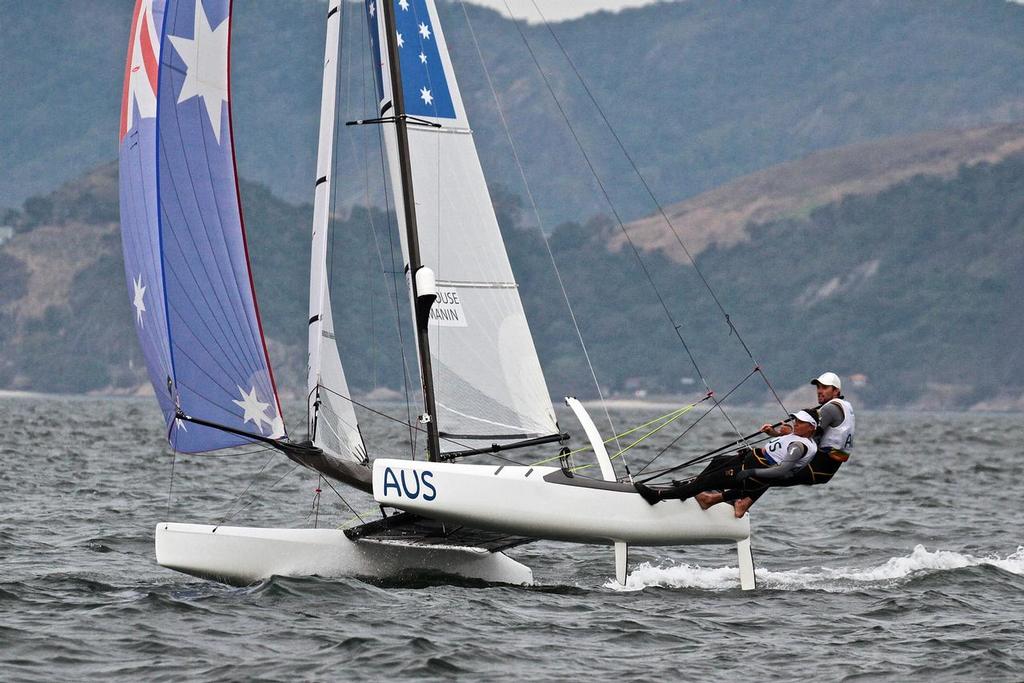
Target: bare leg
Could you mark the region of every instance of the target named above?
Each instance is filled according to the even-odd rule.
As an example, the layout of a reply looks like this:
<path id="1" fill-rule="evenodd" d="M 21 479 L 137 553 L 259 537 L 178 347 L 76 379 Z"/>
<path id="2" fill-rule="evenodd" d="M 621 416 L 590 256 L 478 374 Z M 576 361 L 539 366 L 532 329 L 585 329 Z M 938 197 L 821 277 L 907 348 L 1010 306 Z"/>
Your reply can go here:
<path id="1" fill-rule="evenodd" d="M 707 492 L 698 493 L 695 497 L 695 499 L 703 510 L 705 510 L 718 503 L 722 502 L 723 498 L 723 494 L 720 492 L 707 491 Z"/>

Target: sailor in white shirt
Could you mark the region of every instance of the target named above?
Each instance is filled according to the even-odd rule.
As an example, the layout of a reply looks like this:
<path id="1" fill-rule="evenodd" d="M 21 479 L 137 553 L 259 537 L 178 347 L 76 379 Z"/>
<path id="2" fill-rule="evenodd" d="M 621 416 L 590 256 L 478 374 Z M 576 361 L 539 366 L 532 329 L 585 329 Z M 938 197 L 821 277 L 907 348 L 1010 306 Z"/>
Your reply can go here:
<path id="1" fill-rule="evenodd" d="M 849 457 L 853 449 L 856 421 L 852 406 L 842 394 L 842 385 L 839 376 L 832 372 L 826 372 L 810 382 L 815 386 L 820 407 L 817 411 L 818 426 L 814 437 L 818 445 L 817 453 L 803 466 L 791 476 L 772 482 L 772 486 L 816 485 L 828 483 L 840 467 Z M 711 492 L 697 496 L 698 503 L 705 509 L 719 502 L 733 502 L 737 518 L 741 517 L 766 489 L 750 493 L 737 489 L 721 493 Z M 789 433 L 791 429 L 787 424 L 777 429 L 767 424 L 762 427 L 763 432 L 773 437 Z"/>
<path id="2" fill-rule="evenodd" d="M 737 497 L 759 494 L 776 482 L 786 480 L 806 466 L 818 450 L 817 444 L 812 439 L 818 422 L 808 411 L 799 411 L 789 416 L 794 420 L 792 431 L 772 439 L 763 448 L 745 449 L 733 455 L 720 456 L 713 459 L 705 470 L 692 480 L 666 488 L 653 488 L 637 483 L 636 488 L 650 505 L 668 499 L 686 499 L 707 491 L 726 489 L 737 492 Z"/>

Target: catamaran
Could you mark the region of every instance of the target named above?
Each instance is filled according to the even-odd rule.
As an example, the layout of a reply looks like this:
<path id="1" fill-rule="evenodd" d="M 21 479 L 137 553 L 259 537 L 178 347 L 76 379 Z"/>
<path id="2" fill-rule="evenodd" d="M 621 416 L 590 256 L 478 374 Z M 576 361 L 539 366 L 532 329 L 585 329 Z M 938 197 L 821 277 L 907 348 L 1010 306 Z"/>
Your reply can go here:
<path id="1" fill-rule="evenodd" d="M 381 518 L 350 528 L 251 528 L 165 521 L 155 527 L 156 558 L 160 565 L 194 575 L 234 583 L 249 583 L 275 575 L 399 577 L 418 570 L 519 585 L 532 582 L 532 571 L 503 552 L 522 543 L 543 539 L 615 546 L 616 580 L 626 583 L 628 545 L 736 544 L 741 587 L 754 588 L 749 516 L 737 520 L 727 504 L 703 510 L 693 500 L 651 507 L 617 475 L 600 433 L 580 400 L 566 399 L 597 459 L 602 478 L 585 477 L 570 466 L 466 464 L 473 454 L 526 449 L 547 457 L 567 438 L 558 423 L 499 229 L 434 0 L 369 0 L 364 3 L 380 107 L 360 124 L 380 126 L 401 234 L 422 392 L 422 412 L 415 427 L 426 435 L 426 459 L 368 458 L 337 345 L 328 278 L 329 201 L 336 178 L 332 177 L 341 15 L 340 0 L 328 5 L 309 288 L 307 439 L 294 439 L 286 428 L 262 327 L 248 256 L 234 153 L 229 82 L 231 0 L 136 0 L 125 74 L 120 131 L 120 203 L 125 270 L 139 338 L 172 450 L 199 453 L 260 442 L 324 476 L 373 495 L 381 510 Z"/>

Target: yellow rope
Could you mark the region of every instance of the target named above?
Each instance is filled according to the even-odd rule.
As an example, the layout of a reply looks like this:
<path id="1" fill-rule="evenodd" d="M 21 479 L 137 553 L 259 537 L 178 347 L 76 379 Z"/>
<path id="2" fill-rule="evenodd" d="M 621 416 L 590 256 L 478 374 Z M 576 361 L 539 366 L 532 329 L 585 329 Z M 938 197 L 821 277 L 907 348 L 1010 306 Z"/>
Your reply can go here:
<path id="1" fill-rule="evenodd" d="M 620 450 L 608 459 L 612 461 L 623 456 L 624 453 L 670 424 L 687 413 L 694 408 L 696 404 L 692 405 L 680 410 L 679 414 L 674 416 Z M 577 466 L 572 468 L 573 472 L 583 470 L 599 464 L 595 462 Z"/>
<path id="2" fill-rule="evenodd" d="M 621 457 L 624 453 L 648 438 L 652 436 L 695 408 L 700 402 L 696 402 L 650 420 L 618 434 L 607 439 L 603 443 L 607 443 L 629 435 L 655 423 L 662 422 L 658 426 L 626 446 L 610 457 L 610 461 Z M 561 455 L 556 456 L 533 463 L 529 466 L 538 466 L 559 459 Z M 343 529 L 353 522 L 362 520 L 357 516 L 347 520 L 336 527 L 338 529 Z M 572 471 L 579 471 L 593 466 L 598 463 L 591 463 L 573 467 Z M 588 450 L 592 450 L 592 446 L 588 445 L 567 453 L 571 455 Z M 372 508 L 363 513 L 368 515 L 373 512 Z"/>
<path id="3" fill-rule="evenodd" d="M 694 403 L 655 418 L 621 433 L 605 439 L 603 443 L 607 444 L 638 431 L 657 422 L 662 422 L 660 425 L 613 455 L 610 459 L 621 457 L 625 452 L 645 439 L 659 431 L 684 415 L 697 406 L 699 403 Z M 559 459 L 562 455 L 557 455 L 531 464 L 531 466 L 542 465 Z M 585 445 L 566 454 L 571 455 L 593 449 L 592 445 Z M 596 463 L 574 467 L 573 470 L 584 469 L 596 464 Z"/>

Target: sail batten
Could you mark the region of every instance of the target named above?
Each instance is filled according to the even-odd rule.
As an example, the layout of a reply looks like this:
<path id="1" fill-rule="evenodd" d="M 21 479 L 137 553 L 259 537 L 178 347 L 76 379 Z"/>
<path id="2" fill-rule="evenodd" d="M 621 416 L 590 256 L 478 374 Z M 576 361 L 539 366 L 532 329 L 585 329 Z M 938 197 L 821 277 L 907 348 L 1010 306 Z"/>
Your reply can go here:
<path id="1" fill-rule="evenodd" d="M 127 281 L 148 371 L 168 427 L 172 447 L 185 452 L 201 452 L 247 443 L 246 433 L 277 439 L 286 434 L 261 322 L 249 262 L 238 188 L 231 127 L 229 87 L 230 0 L 137 0 L 128 55 L 122 115 L 120 178 L 122 238 Z M 175 419 L 179 411 L 230 428 L 234 432 Z"/>
<path id="2" fill-rule="evenodd" d="M 365 462 L 366 451 L 359 429 L 337 345 L 332 311 L 328 273 L 328 240 L 330 225 L 330 210 L 340 28 L 341 21 L 340 0 L 331 0 L 327 18 L 316 178 L 314 192 L 309 301 L 307 389 L 308 430 L 312 443 L 328 454 L 359 463 Z"/>

